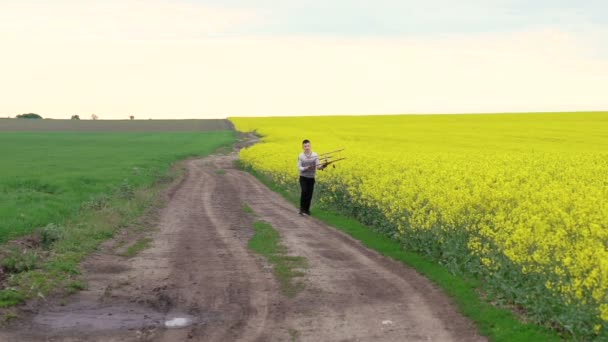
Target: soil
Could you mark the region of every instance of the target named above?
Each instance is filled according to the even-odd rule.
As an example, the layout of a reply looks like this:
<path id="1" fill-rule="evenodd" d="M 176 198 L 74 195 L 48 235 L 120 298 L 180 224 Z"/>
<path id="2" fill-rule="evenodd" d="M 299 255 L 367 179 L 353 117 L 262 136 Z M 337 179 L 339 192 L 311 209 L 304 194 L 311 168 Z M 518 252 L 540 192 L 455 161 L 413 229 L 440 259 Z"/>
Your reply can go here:
<path id="1" fill-rule="evenodd" d="M 159 212 L 150 247 L 131 258 L 122 257 L 110 243 L 83 263 L 88 289 L 67 298 L 49 298 L 45 303 L 23 307 L 18 318 L 0 331 L 0 341 L 351 341 L 486 341 L 477 333 L 473 324 L 459 314 L 451 300 L 417 272 L 364 247 L 357 241 L 314 218 L 298 215 L 297 208 L 263 185 L 253 176 L 234 167 L 238 154 L 236 150 L 231 153 L 186 161 L 185 176 L 165 193 L 167 205 Z M 303 278 L 305 288 L 291 299 L 283 294 L 269 264 L 246 246 L 253 233 L 253 221 L 266 221 L 278 230 L 290 255 L 303 257 L 309 262 Z M 246 203 L 255 213 L 243 210 Z"/>

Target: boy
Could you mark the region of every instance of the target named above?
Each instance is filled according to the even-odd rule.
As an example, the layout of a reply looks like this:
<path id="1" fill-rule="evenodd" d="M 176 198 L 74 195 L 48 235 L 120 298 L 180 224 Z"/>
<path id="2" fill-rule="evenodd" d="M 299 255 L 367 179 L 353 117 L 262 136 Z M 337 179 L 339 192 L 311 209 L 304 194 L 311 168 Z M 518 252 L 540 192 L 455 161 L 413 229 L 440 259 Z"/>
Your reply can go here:
<path id="1" fill-rule="evenodd" d="M 299 213 L 301 215 L 310 215 L 310 206 L 313 194 L 315 181 L 315 174 L 317 169 L 322 170 L 325 168 L 320 164 L 318 154 L 312 151 L 310 141 L 307 139 L 302 141 L 303 152 L 299 155 L 298 159 L 299 181 L 301 188 L 300 208 Z"/>

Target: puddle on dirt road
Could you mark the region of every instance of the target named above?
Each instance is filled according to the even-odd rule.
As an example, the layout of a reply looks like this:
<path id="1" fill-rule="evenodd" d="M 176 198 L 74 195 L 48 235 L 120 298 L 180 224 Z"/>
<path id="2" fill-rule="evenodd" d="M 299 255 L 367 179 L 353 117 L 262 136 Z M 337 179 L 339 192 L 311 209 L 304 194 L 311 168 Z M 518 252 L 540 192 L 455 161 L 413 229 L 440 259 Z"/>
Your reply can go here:
<path id="1" fill-rule="evenodd" d="M 75 305 L 62 307 L 58 310 L 43 312 L 37 315 L 34 319 L 35 324 L 47 327 L 53 330 L 87 330 L 91 331 L 110 330 L 123 330 L 158 327 L 174 328 L 182 328 L 197 323 L 197 319 L 195 317 L 185 314 L 173 312 L 166 314 L 153 311 L 146 307 L 142 306 L 118 306 L 114 305 L 101 307 L 98 305 L 84 306 L 82 302 Z"/>
<path id="2" fill-rule="evenodd" d="M 192 324 L 192 320 L 186 317 L 177 317 L 172 319 L 165 321 L 165 327 L 170 328 L 181 328 L 186 327 Z"/>

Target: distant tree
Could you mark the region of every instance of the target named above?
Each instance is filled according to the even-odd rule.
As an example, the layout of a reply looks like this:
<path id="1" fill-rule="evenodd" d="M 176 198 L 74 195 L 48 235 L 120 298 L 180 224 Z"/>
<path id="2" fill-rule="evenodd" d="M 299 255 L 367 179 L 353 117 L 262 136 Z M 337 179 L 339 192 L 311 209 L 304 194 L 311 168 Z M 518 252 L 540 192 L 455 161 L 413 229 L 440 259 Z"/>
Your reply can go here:
<path id="1" fill-rule="evenodd" d="M 97 120 L 98 118 L 99 117 L 95 114 L 92 114 L 91 116 L 91 120 Z"/>
<path id="2" fill-rule="evenodd" d="M 71 118 L 71 120 L 80 120 L 79 115 L 72 115 Z"/>
<path id="3" fill-rule="evenodd" d="M 33 119 L 41 119 L 43 118 L 39 115 L 34 113 L 28 113 L 26 114 L 21 114 L 16 116 L 16 118 Z"/>
<path id="4" fill-rule="evenodd" d="M 128 117 L 131 119 L 129 120 L 134 120 L 134 116 L 132 115 Z"/>

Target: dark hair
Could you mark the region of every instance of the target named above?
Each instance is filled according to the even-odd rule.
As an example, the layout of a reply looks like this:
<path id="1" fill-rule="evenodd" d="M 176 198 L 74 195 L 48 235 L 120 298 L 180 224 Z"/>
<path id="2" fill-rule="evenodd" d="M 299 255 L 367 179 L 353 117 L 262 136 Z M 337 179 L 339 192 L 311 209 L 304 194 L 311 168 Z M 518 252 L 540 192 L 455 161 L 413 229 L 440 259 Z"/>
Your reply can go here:
<path id="1" fill-rule="evenodd" d="M 302 145 L 308 143 L 309 143 L 311 142 L 307 139 L 305 139 L 304 141 L 303 139 Z"/>

